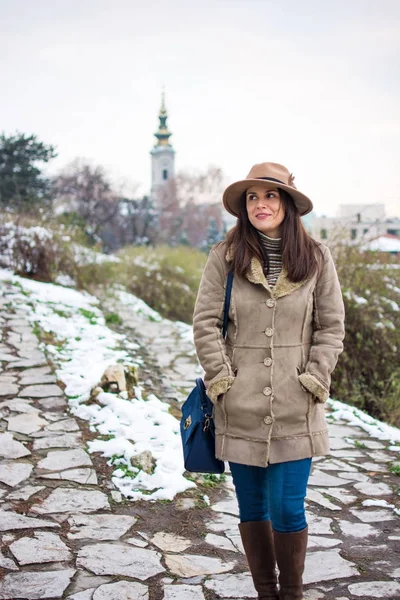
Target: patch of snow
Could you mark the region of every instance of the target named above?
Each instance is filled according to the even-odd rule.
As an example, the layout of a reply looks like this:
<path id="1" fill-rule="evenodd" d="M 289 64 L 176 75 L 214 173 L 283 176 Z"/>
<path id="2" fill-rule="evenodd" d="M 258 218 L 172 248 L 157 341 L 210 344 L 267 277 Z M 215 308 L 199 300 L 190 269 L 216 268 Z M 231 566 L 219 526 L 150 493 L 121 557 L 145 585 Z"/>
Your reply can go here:
<path id="1" fill-rule="evenodd" d="M 159 322 L 163 320 L 163 319 L 159 313 L 151 308 L 142 300 L 136 296 L 125 291 L 121 290 L 116 290 L 116 294 L 122 304 L 127 305 L 132 311 L 145 317 L 149 320 Z"/>
<path id="2" fill-rule="evenodd" d="M 108 255 L 94 250 L 78 244 L 74 243 L 72 246 L 75 261 L 80 265 L 95 264 L 102 264 L 108 262 L 112 262 L 117 263 L 122 262 L 120 258 L 114 255 Z"/>
<path id="3" fill-rule="evenodd" d="M 350 426 L 358 426 L 375 438 L 388 441 L 392 444 L 395 444 L 400 441 L 400 429 L 389 425 L 374 418 L 357 408 L 345 404 L 336 400 L 330 399 L 328 400 L 329 406 L 334 410 L 331 414 L 334 419 L 348 421 Z"/>
<path id="4" fill-rule="evenodd" d="M 113 439 L 88 441 L 89 452 L 99 452 L 107 458 L 119 457 L 110 463 L 121 467 L 113 475 L 113 483 L 124 495 L 134 500 L 141 499 L 158 500 L 163 499 L 172 500 L 176 494 L 196 485 L 183 477 L 184 468 L 178 420 L 168 412 L 169 406 L 152 394 L 145 400 L 141 397 L 141 388 L 135 388 L 135 399 L 125 400 L 116 395 L 104 392 L 99 394 L 97 400 L 102 406 L 94 405 L 82 407 L 83 418 L 87 418 L 85 410 L 89 407 L 92 414 L 91 422 L 95 424 L 98 432 L 103 435 L 113 435 Z M 148 473 L 132 466 L 131 458 L 147 450 L 150 451 L 156 462 L 153 473 Z"/>
<path id="5" fill-rule="evenodd" d="M 347 297 L 346 298 L 354 300 L 356 303 L 360 305 L 368 303 L 368 300 L 362 297 L 357 295 L 353 292 L 349 290 L 347 290 L 342 294 Z"/>

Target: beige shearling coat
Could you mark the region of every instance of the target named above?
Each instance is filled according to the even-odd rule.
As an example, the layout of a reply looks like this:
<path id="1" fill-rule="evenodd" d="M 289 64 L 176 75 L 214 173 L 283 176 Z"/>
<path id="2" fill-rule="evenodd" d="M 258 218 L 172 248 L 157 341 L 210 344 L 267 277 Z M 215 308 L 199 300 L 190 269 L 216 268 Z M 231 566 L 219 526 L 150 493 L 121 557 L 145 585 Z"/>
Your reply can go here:
<path id="1" fill-rule="evenodd" d="M 214 405 L 214 417 L 216 432 L 216 455 L 219 459 L 250 465 L 265 467 L 270 463 L 286 462 L 326 454 L 329 450 L 328 434 L 324 406 L 329 394 L 331 373 L 343 348 L 344 328 L 344 309 L 340 286 L 331 253 L 326 246 L 321 245 L 324 261 L 319 273 L 308 280 L 297 283 L 289 282 L 284 268 L 272 290 L 266 280 L 261 263 L 254 257 L 246 277 L 234 276 L 227 338 L 223 341 L 222 326 L 226 281 L 229 268 L 226 242 L 212 248 L 202 276 L 194 312 L 194 338 L 197 355 L 205 372 L 205 383 L 208 394 Z"/>

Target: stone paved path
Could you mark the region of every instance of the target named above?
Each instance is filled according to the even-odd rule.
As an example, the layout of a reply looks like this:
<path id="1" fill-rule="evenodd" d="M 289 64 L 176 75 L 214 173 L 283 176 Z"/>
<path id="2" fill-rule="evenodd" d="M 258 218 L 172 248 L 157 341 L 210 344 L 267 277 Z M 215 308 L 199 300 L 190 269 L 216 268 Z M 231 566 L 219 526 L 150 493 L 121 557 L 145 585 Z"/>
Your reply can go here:
<path id="1" fill-rule="evenodd" d="M 209 487 L 210 507 L 199 501 L 198 492 L 190 490 L 173 503 L 116 502 L 104 463 L 86 453 L 87 426 L 69 415 L 65 399 L 41 351 L 23 311 L 13 308 L 13 287 L 1 283 L 0 324 L 3 334 L 0 343 L 0 579 L 0 600 L 69 598 L 73 600 L 213 600 L 219 598 L 243 599 L 255 597 L 244 559 L 237 528 L 237 508 L 229 475 L 223 486 Z M 384 443 L 370 438 L 361 430 L 337 421 L 331 424 L 332 456 L 315 461 L 308 498 L 310 541 L 305 578 L 308 600 L 348 600 L 358 598 L 400 598 L 400 519 L 391 506 L 398 503 L 399 479 L 387 469 L 399 455 L 388 450 Z M 167 345 L 179 342 L 179 334 L 164 324 L 161 332 L 163 350 L 160 354 L 160 324 L 133 320 L 118 306 L 126 326 L 136 331 L 163 371 L 172 374 L 166 383 L 170 396 L 182 394 L 193 379 L 195 362 L 190 356 L 193 348 L 180 342 L 179 351 Z M 372 506 L 364 506 L 365 500 L 372 500 Z"/>

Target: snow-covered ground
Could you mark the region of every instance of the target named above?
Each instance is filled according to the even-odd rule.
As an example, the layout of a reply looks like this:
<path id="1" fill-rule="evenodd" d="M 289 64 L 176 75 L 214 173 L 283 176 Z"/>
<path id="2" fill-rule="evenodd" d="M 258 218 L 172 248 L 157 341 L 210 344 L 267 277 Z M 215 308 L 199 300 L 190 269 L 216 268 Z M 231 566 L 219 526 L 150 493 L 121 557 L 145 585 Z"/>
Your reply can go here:
<path id="1" fill-rule="evenodd" d="M 45 331 L 53 334 L 54 341 L 45 344 L 45 349 L 56 366 L 56 376 L 66 385 L 65 390 L 72 411 L 76 416 L 89 421 L 91 428 L 99 434 L 98 439 L 89 443 L 89 452 L 101 452 L 116 468 L 113 478 L 114 485 L 126 496 L 133 499 L 173 499 L 176 494 L 194 486 L 193 482 L 183 476 L 184 470 L 178 421 L 168 411 L 169 405 L 161 401 L 153 394 L 143 399 L 141 386 L 135 388 L 135 397 L 129 400 L 126 393 L 114 394 L 103 392 L 97 395 L 96 400 L 90 399 L 91 392 L 99 383 L 104 372 L 108 366 L 120 363 L 127 366 L 140 365 L 141 360 L 137 353 L 137 346 L 128 342 L 125 336 L 114 332 L 106 326 L 104 317 L 98 307 L 98 300 L 87 293 L 52 284 L 38 282 L 16 276 L 10 271 L 0 269 L 0 279 L 11 281 L 20 291 L 15 294 L 15 305 L 26 309 L 29 320 Z M 145 451 L 150 451 L 155 460 L 154 473 L 148 474 L 132 466 L 130 458 Z M 132 306 L 132 310 L 144 311 L 148 315 L 152 314 L 151 309 L 138 299 Z"/>

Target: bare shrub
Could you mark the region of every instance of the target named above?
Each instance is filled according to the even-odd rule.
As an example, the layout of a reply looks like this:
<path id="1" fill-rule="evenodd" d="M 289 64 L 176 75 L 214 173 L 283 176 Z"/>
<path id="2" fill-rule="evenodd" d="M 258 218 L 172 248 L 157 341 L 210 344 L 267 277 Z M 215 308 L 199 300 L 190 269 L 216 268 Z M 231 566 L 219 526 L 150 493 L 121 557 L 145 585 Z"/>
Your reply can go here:
<path id="1" fill-rule="evenodd" d="M 71 249 L 61 236 L 40 225 L 29 226 L 23 225 L 19 222 L 9 221 L 0 225 L 0 267 L 12 269 L 16 274 L 45 282 L 52 282 L 56 280 L 58 274 L 63 273 L 73 277 L 75 270 L 73 255 Z"/>

